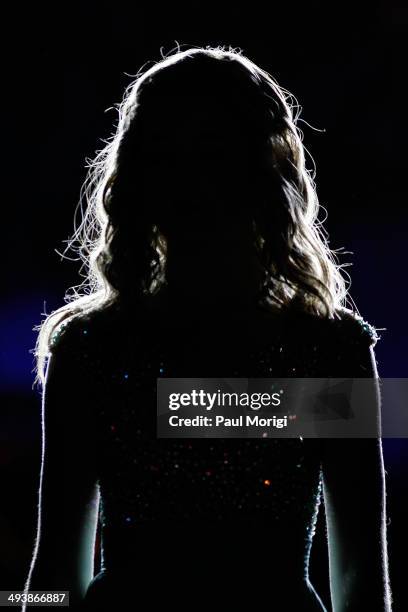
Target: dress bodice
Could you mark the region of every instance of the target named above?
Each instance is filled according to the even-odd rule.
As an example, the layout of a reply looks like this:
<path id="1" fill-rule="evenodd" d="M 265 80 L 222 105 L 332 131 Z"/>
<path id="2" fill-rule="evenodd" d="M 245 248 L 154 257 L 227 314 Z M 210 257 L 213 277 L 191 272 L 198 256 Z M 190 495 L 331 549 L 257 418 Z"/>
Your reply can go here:
<path id="1" fill-rule="evenodd" d="M 98 452 L 97 462 L 101 501 L 100 514 L 103 550 L 103 570 L 128 565 L 134 557 L 136 548 L 154 532 L 156 536 L 191 528 L 193 540 L 201 536 L 201 546 L 210 540 L 210 532 L 221 534 L 229 548 L 239 526 L 241 538 L 262 531 L 261 537 L 287 549 L 288 554 L 280 555 L 280 570 L 290 569 L 292 574 L 307 579 L 311 546 L 322 496 L 322 478 L 319 440 L 303 438 L 232 439 L 157 439 L 156 434 L 156 379 L 160 377 L 287 377 L 366 376 L 366 349 L 377 340 L 375 329 L 358 316 L 344 310 L 338 319 L 321 319 L 300 313 L 283 315 L 272 342 L 253 348 L 247 343 L 238 342 L 231 361 L 221 364 L 208 355 L 190 354 L 191 342 L 163 340 L 162 330 L 147 319 L 140 325 L 134 320 L 131 324 L 119 315 L 108 318 L 101 313 L 81 317 L 59 328 L 53 337 L 51 351 L 64 350 L 71 353 L 73 363 L 77 363 L 79 379 L 93 391 L 91 411 Z"/>

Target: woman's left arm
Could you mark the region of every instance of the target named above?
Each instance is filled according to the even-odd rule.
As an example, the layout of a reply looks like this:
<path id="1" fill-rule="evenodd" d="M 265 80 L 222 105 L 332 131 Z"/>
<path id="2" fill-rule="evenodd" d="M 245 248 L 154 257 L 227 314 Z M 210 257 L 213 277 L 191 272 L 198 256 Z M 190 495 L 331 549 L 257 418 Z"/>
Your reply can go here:
<path id="1" fill-rule="evenodd" d="M 96 470 L 95 447 L 91 405 L 94 400 L 84 371 L 72 356 L 61 349 L 51 354 L 48 364 L 42 403 L 42 457 L 40 479 L 37 532 L 35 547 L 25 590 L 66 590 L 70 592 L 70 606 L 75 605 L 81 601 L 94 574 L 94 549 L 99 507 L 99 493 Z"/>

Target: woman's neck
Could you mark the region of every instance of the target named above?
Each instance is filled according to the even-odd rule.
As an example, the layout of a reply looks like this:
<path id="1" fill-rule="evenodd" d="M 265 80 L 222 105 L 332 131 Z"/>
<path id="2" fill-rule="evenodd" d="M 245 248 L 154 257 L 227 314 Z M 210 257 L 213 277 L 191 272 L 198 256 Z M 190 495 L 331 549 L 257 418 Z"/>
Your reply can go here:
<path id="1" fill-rule="evenodd" d="M 169 258 L 166 273 L 167 284 L 165 293 L 168 306 L 182 316 L 188 317 L 195 313 L 209 313 L 216 317 L 228 316 L 232 312 L 250 313 L 255 311 L 259 300 L 261 284 L 263 277 L 261 265 L 256 257 L 242 249 L 244 252 L 235 257 L 228 253 L 218 257 L 215 252 L 209 253 L 207 257 L 196 258 L 192 256 Z"/>

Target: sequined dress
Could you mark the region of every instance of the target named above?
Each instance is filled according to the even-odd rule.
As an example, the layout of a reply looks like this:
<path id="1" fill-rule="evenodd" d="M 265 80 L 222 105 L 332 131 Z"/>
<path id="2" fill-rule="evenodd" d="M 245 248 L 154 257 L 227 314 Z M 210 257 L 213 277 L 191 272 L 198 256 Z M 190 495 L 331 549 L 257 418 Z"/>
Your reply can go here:
<path id="1" fill-rule="evenodd" d="M 205 353 L 198 361 L 186 352 L 182 342 L 165 341 L 150 320 L 132 324 L 116 309 L 108 314 L 98 312 L 61 324 L 52 338 L 51 352 L 65 352 L 77 374 L 76 384 L 81 386 L 81 409 L 89 410 L 94 438 L 100 495 L 100 519 L 102 550 L 102 563 L 88 589 L 83 609 L 139 610 L 138 602 L 148 596 L 152 608 L 164 598 L 170 604 L 184 610 L 199 602 L 206 605 L 250 606 L 255 610 L 273 601 L 272 610 L 322 611 L 327 609 L 310 582 L 309 565 L 312 542 L 322 498 L 322 477 L 319 440 L 303 438 L 282 439 L 156 439 L 156 378 L 161 377 L 327 377 L 365 376 L 368 347 L 377 341 L 376 330 L 360 317 L 342 308 L 337 319 L 322 319 L 301 313 L 285 313 L 272 341 L 261 348 L 239 343 L 228 363 L 219 364 L 214 354 Z M 182 584 L 188 584 L 194 595 L 187 596 Z"/>

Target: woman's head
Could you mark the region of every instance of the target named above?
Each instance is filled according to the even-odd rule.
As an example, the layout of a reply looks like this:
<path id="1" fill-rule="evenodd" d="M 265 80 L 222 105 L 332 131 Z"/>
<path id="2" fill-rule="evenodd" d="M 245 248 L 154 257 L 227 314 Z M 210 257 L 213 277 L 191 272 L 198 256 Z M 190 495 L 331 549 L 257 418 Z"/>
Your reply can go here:
<path id="1" fill-rule="evenodd" d="M 141 172 L 139 190 L 139 197 L 148 209 L 152 219 L 167 241 L 188 241 L 192 248 L 195 241 L 200 249 L 200 238 L 214 232 L 221 225 L 223 212 L 232 221 L 235 215 L 242 213 L 242 203 L 249 210 L 250 206 L 249 197 L 253 182 L 250 176 L 251 164 L 258 147 L 250 139 L 251 134 L 248 124 L 251 119 L 250 108 L 238 108 L 239 95 L 232 95 L 231 85 L 227 79 L 220 78 L 211 83 L 211 71 L 214 67 L 204 55 L 199 61 L 190 57 L 162 71 L 166 77 L 163 83 L 160 75 L 139 94 L 139 113 L 135 119 L 133 139 L 129 138 L 129 154 L 133 159 L 137 156 L 137 166 Z M 191 85 L 192 76 L 198 77 L 202 76 L 202 91 Z"/>
<path id="2" fill-rule="evenodd" d="M 52 328 L 63 318 L 72 314 L 101 307 L 114 302 L 132 304 L 157 291 L 166 283 L 166 257 L 172 248 L 181 248 L 193 263 L 204 243 L 225 244 L 246 227 L 264 274 L 261 297 L 280 307 L 297 307 L 321 316 L 333 316 L 345 297 L 345 285 L 317 217 L 319 205 L 312 177 L 306 168 L 303 144 L 290 103 L 290 95 L 266 72 L 236 50 L 205 47 L 173 53 L 139 74 L 127 88 L 119 109 L 119 117 L 115 132 L 91 164 L 82 194 L 87 199 L 87 210 L 71 242 L 79 241 L 79 251 L 87 271 L 83 294 L 66 295 L 69 303 L 48 317 L 39 333 L 39 349 L 44 351 Z"/>

